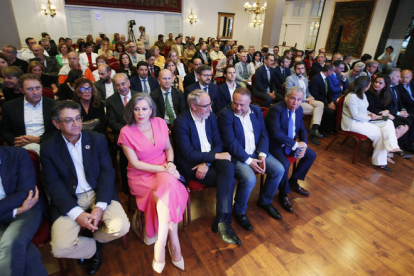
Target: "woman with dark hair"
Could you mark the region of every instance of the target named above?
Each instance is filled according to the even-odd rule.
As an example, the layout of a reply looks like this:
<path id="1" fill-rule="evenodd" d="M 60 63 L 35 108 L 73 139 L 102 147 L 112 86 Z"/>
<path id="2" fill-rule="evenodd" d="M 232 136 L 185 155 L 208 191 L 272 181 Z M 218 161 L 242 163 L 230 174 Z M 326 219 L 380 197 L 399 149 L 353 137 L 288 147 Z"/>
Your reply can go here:
<path id="1" fill-rule="evenodd" d="M 74 87 L 75 83 L 79 78 L 83 77 L 83 73 L 81 69 L 71 69 L 68 74 L 68 77 L 65 82 L 60 85 L 59 88 L 58 94 L 59 100 L 72 100 L 74 97 L 74 92 L 75 88 Z"/>
<path id="2" fill-rule="evenodd" d="M 99 68 L 99 66 L 105 64 L 110 65 L 108 60 L 105 55 L 101 55 L 96 57 L 96 64 L 97 68 Z M 96 69 L 92 73 L 96 81 L 100 79 L 98 69 Z M 115 70 L 111 69 L 111 77 L 112 79 L 115 75 L 116 74 Z"/>
<path id="3" fill-rule="evenodd" d="M 122 41 L 117 41 L 119 42 L 116 42 L 114 50 L 114 57 L 115 57 L 119 60 L 120 55 L 125 52 L 125 46 Z"/>
<path id="4" fill-rule="evenodd" d="M 96 42 L 95 44 L 94 39 L 92 35 L 90 34 L 88 34 L 86 38 L 86 42 L 90 43 L 94 49 L 95 45 L 96 47 Z"/>
<path id="5" fill-rule="evenodd" d="M 314 59 L 315 55 L 315 50 L 309 50 L 308 54 L 305 56 L 304 60 L 306 64 L 307 75 L 308 73 L 308 76 L 313 63 L 316 61 Z"/>
<path id="6" fill-rule="evenodd" d="M 117 73 L 125 73 L 128 77 L 130 79 L 136 75 L 137 73 L 133 65 L 129 55 L 126 53 L 122 53 L 120 56 L 120 65 L 118 71 L 117 69 Z"/>
<path id="7" fill-rule="evenodd" d="M 370 79 L 365 76 L 356 79 L 353 89 L 347 93 L 344 100 L 342 116 L 341 128 L 346 131 L 350 131 L 362 134 L 366 136 L 372 140 L 374 149 L 372 157 L 372 164 L 386 171 L 391 171 L 387 165 L 387 152 L 393 152 L 398 153 L 402 152 L 398 145 L 398 144 L 393 122 L 383 115 L 378 115 L 369 111 L 368 106 L 370 105 L 365 94 L 370 88 Z"/>
<path id="8" fill-rule="evenodd" d="M 3 87 L 4 89 L 4 81 L 3 77 L 1 73 L 2 69 L 6 68 L 10 65 L 9 64 L 6 57 L 3 53 L 0 53 L 0 101 L 4 100 Z"/>
<path id="9" fill-rule="evenodd" d="M 76 46 L 77 44 L 77 48 L 76 53 L 77 51 L 78 55 L 85 52 L 85 50 L 86 50 L 84 45 L 85 43 L 84 39 L 80 38 L 77 41 Z"/>
<path id="10" fill-rule="evenodd" d="M 260 51 L 255 51 L 253 55 L 253 59 L 251 63 L 253 64 L 255 70 L 259 67 L 263 65 L 263 63 L 261 61 L 262 56 Z"/>
<path id="11" fill-rule="evenodd" d="M 118 33 L 114 33 L 114 38 L 111 44 L 113 45 L 120 41 L 120 34 Z M 115 50 L 116 52 L 116 47 Z"/>
<path id="12" fill-rule="evenodd" d="M 62 43 L 66 43 L 66 39 L 64 37 L 60 37 L 58 41 L 58 44 Z"/>
<path id="13" fill-rule="evenodd" d="M 183 82 L 181 77 L 178 73 L 177 67 L 175 62 L 171 59 L 167 59 L 165 65 L 165 69 L 167 69 L 173 74 L 172 87 L 173 87 L 182 91 L 180 92 L 184 92 Z"/>
<path id="14" fill-rule="evenodd" d="M 135 196 L 138 209 L 145 213 L 145 236 L 146 244 L 151 244 L 159 236 L 154 246 L 154 258 L 151 266 L 156 272 L 161 273 L 165 266 L 165 248 L 167 245 L 173 265 L 184 271 L 184 261 L 182 256 L 178 233 L 178 223 L 182 220 L 188 197 L 188 193 L 184 185 L 179 182 L 180 175 L 174 163 L 174 152 L 169 137 L 169 130 L 165 120 L 156 117 L 155 105 L 150 96 L 145 93 L 136 93 L 127 104 L 124 115 L 127 125 L 122 128 L 119 136 L 118 143 L 122 148 L 128 160 L 128 183 L 131 194 Z M 133 231 L 137 234 L 137 213 L 135 213 L 131 223 Z"/>
<path id="15" fill-rule="evenodd" d="M 38 61 L 31 61 L 29 64 L 28 69 L 28 73 L 31 73 L 39 77 L 40 80 L 43 87 L 52 89 L 54 95 L 58 93 L 58 81 L 57 77 L 46 74 L 43 73 L 45 69 L 45 67 Z"/>
<path id="16" fill-rule="evenodd" d="M 99 132 L 104 133 L 106 125 L 107 125 L 105 112 L 104 108 L 104 104 L 99 100 L 97 95 L 97 91 L 93 83 L 89 79 L 83 78 L 79 78 L 75 83 L 74 101 L 80 103 L 81 107 L 81 115 L 83 119 L 83 128 L 85 129 Z"/>
<path id="17" fill-rule="evenodd" d="M 0 99 L 2 102 L 12 100 L 18 98 L 25 96 L 24 95 L 21 90 L 19 84 L 19 78 L 25 73 L 19 67 L 13 66 L 7 66 L 1 70 L 1 75 L 3 76 L 4 82 L 3 95 L 1 99 Z"/>

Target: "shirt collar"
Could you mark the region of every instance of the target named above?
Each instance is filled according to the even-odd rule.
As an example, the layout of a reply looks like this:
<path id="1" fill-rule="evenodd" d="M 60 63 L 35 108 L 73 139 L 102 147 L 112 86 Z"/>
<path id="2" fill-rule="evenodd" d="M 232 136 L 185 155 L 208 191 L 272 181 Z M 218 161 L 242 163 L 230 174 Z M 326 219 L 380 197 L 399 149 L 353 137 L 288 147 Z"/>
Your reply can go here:
<path id="1" fill-rule="evenodd" d="M 253 113 L 253 112 L 250 108 L 249 106 L 249 109 L 244 116 L 238 115 L 235 113 L 234 113 L 236 117 L 241 118 L 245 118 L 247 114 L 248 115 L 249 115 Z"/>
<path id="2" fill-rule="evenodd" d="M 192 118 L 194 122 L 200 122 L 198 121 L 197 121 L 192 112 L 191 107 L 190 110 L 189 109 Z M 204 119 L 205 118 L 201 119 L 201 123 L 202 123 Z"/>
<path id="3" fill-rule="evenodd" d="M 324 81 L 326 78 L 327 78 L 321 71 L 320 73 Z"/>
<path id="4" fill-rule="evenodd" d="M 161 90 L 163 95 L 166 93 L 170 93 L 171 92 L 171 86 L 169 91 L 167 91 L 160 87 Z"/>
<path id="5" fill-rule="evenodd" d="M 24 96 L 24 106 L 31 105 L 29 106 L 34 106 L 26 100 L 26 96 Z M 42 96 L 40 102 L 35 106 L 37 107 L 38 106 L 42 106 L 43 98 Z"/>
<path id="6" fill-rule="evenodd" d="M 79 145 L 81 145 L 82 137 L 82 132 L 80 133 L 80 137 L 79 139 L 75 144 L 74 146 L 77 147 Z M 67 146 L 68 144 L 73 145 L 70 141 L 69 141 L 61 134 Z"/>

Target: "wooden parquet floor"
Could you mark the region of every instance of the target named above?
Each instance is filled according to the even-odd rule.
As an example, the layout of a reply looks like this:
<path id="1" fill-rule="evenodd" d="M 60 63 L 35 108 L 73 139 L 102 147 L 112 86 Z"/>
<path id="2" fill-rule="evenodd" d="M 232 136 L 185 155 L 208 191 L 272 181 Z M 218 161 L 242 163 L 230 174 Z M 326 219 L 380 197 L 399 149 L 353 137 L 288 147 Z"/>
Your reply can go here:
<path id="1" fill-rule="evenodd" d="M 193 220 L 191 225 L 184 227 L 180 225 L 179 232 L 186 269 L 184 273 L 173 266 L 167 252 L 166 265 L 162 275 L 255 275 L 414 275 L 414 182 L 414 160 L 405 160 L 395 156 L 396 165 L 389 165 L 393 170 L 392 174 L 372 167 L 368 153 L 368 142 L 361 143 L 356 164 L 351 164 L 354 142 L 350 140 L 341 146 L 342 137 L 326 152 L 324 148 L 333 137 L 321 139 L 322 146 L 309 145 L 317 152 L 317 158 L 302 186 L 310 191 L 310 197 L 306 198 L 293 193 L 290 196 L 295 212 L 291 214 L 284 211 L 276 199 L 273 203 L 283 216 L 282 221 L 276 221 L 256 206 L 259 190 L 258 183 L 251 195 L 247 214 L 254 228 L 252 231 L 245 231 L 234 222 L 233 227 L 242 241 L 242 246 L 229 245 L 221 241 L 218 235 L 211 232 L 210 228 L 215 212 L 215 189 L 209 189 L 191 194 Z M 156 275 L 151 266 L 153 255 L 153 246 L 142 245 L 132 231 L 128 235 L 129 249 L 124 251 L 121 238 L 104 246 L 104 262 L 97 275 Z M 46 245 L 41 251 L 44 262 L 51 275 L 59 275 L 57 262 L 50 253 L 50 246 Z M 86 275 L 85 268 L 73 261 L 71 275 Z M 127 197 L 122 195 L 121 200 L 126 209 Z"/>

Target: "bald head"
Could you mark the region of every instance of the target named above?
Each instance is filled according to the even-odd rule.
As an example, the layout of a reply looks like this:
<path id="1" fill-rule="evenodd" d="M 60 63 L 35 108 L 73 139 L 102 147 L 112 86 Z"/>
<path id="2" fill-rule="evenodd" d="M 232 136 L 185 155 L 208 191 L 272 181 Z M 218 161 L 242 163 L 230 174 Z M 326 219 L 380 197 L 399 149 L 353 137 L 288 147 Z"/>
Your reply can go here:
<path id="1" fill-rule="evenodd" d="M 411 70 L 403 70 L 401 73 L 401 83 L 405 86 L 409 85 L 412 79 L 413 75 Z"/>
<path id="2" fill-rule="evenodd" d="M 172 80 L 173 76 L 171 71 L 167 69 L 164 69 L 160 71 L 158 79 L 160 85 L 163 90 L 168 92 L 171 88 Z"/>
<path id="3" fill-rule="evenodd" d="M 68 57 L 69 66 L 73 69 L 78 69 L 79 65 L 79 59 L 78 55 L 74 52 L 70 52 L 69 54 L 68 52 L 67 59 Z"/>
<path id="4" fill-rule="evenodd" d="M 43 59 L 44 55 L 44 51 L 43 47 L 37 44 L 33 46 L 32 47 L 33 54 L 35 55 L 36 59 L 37 58 Z"/>

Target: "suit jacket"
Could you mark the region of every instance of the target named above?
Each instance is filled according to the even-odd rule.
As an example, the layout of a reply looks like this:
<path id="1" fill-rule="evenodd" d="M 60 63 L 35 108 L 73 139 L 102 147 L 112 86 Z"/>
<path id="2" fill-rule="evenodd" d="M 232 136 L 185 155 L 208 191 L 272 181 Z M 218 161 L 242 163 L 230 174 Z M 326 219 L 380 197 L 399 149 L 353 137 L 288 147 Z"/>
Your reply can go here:
<path id="1" fill-rule="evenodd" d="M 136 75 L 136 76 L 130 79 L 130 86 L 132 90 L 140 92 L 143 92 L 143 89 L 139 75 Z M 157 80 L 151 76 L 149 75 L 148 74 L 147 80 L 149 84 L 150 88 L 150 91 L 147 93 L 149 94 L 154 90 L 158 88 L 159 88 L 159 84 Z"/>
<path id="2" fill-rule="evenodd" d="M 182 57 L 184 53 L 184 49 L 183 45 L 176 46 L 178 45 L 175 44 L 171 46 L 171 51 L 173 51 L 177 52 L 177 56 Z M 179 54 L 178 47 L 180 47 L 180 51 L 181 51 Z"/>
<path id="3" fill-rule="evenodd" d="M 207 60 L 204 59 L 200 51 L 201 50 L 197 50 L 192 59 L 193 61 L 195 58 L 199 58 L 201 59 L 203 64 L 206 64 L 203 62 L 207 61 L 209 66 L 211 66 L 212 61 L 209 54 L 207 50 L 206 51 L 206 58 Z"/>
<path id="4" fill-rule="evenodd" d="M 220 101 L 219 94 L 219 89 L 217 85 L 213 83 L 210 83 L 208 89 L 208 93 L 213 104 L 212 109 L 213 107 L 213 112 L 217 113 L 217 104 L 219 104 L 219 99 Z M 185 88 L 185 94 L 184 92 L 185 100 L 188 107 L 187 101 L 187 98 L 190 93 L 195 90 L 200 89 L 201 89 L 199 82 L 197 82 Z"/>
<path id="5" fill-rule="evenodd" d="M 161 70 L 159 66 L 155 65 L 153 66 L 154 68 L 154 75 L 156 75 L 152 78 L 158 79 L 159 74 L 160 70 Z M 151 76 L 152 76 L 150 71 L 150 67 L 148 65 L 148 75 Z"/>
<path id="6" fill-rule="evenodd" d="M 247 55 L 247 62 L 250 63 L 254 60 L 253 55 L 250 55 L 248 52 Z"/>
<path id="7" fill-rule="evenodd" d="M 218 113 L 218 120 L 220 133 L 225 147 L 225 151 L 228 151 L 234 158 L 243 163 L 250 157 L 245 150 L 245 139 L 243 127 L 238 117 L 234 113 L 229 104 Z M 268 155 L 269 149 L 269 137 L 265 126 L 262 112 L 259 106 L 250 105 L 250 114 L 249 114 L 252 124 L 254 133 L 256 149 L 256 153 L 262 152 Z"/>
<path id="8" fill-rule="evenodd" d="M 8 145 L 13 146 L 15 137 L 26 135 L 26 132 L 24 120 L 24 97 L 5 102 L 2 106 L 1 134 L 4 140 Z M 42 107 L 43 113 L 43 120 L 45 129 L 44 134 L 40 136 L 41 142 L 47 139 L 55 134 L 57 130 L 56 129 L 52 122 L 51 115 L 51 110 L 53 105 L 55 101 L 49 98 L 43 97 Z"/>
<path id="9" fill-rule="evenodd" d="M 172 106 L 174 110 L 176 117 L 180 114 L 185 111 L 186 107 L 186 103 L 185 102 L 183 93 L 179 90 L 175 88 L 171 87 Z M 165 103 L 161 88 L 160 87 L 152 91 L 150 95 L 154 102 L 156 106 L 156 116 L 161 118 L 164 119 L 166 110 Z"/>
<path id="10" fill-rule="evenodd" d="M 232 102 L 232 97 L 230 94 L 230 92 L 228 87 L 227 82 L 225 82 L 219 86 L 219 102 L 217 108 L 218 112 L 219 111 L 226 106 Z M 241 86 L 236 82 L 236 89 Z"/>
<path id="11" fill-rule="evenodd" d="M 184 89 L 189 86 L 195 83 L 196 82 L 195 73 L 194 71 L 190 73 L 185 76 L 183 82 Z"/>
<path id="12" fill-rule="evenodd" d="M 275 78 L 275 86 L 277 91 L 280 92 L 282 91 L 282 87 L 285 82 L 286 78 L 290 76 L 291 74 L 291 73 L 290 69 L 284 69 L 284 76 L 282 73 L 282 68 L 279 66 L 277 66 L 274 71 L 275 73 L 274 80 Z"/>
<path id="13" fill-rule="evenodd" d="M 247 80 L 251 80 L 251 76 L 256 73 L 255 72 L 253 64 L 249 63 L 246 62 L 246 66 L 247 72 L 249 76 L 249 78 L 247 79 L 242 78 L 243 66 L 242 62 L 239 62 L 235 64 L 236 76 L 236 81 L 243 82 L 244 82 Z"/>
<path id="14" fill-rule="evenodd" d="M 52 57 L 44 56 L 46 62 L 45 71 L 42 73 L 48 74 L 53 76 L 57 76 L 61 67 L 56 58 Z M 29 64 L 32 61 L 38 61 L 44 65 L 38 58 L 34 58 L 29 60 Z"/>
<path id="15" fill-rule="evenodd" d="M 75 167 L 65 142 L 60 132 L 44 143 L 41 148 L 42 181 L 46 190 L 50 196 L 51 202 L 52 221 L 56 220 L 59 216 L 65 216 L 73 208 L 78 206 L 76 192 L 78 181 Z M 83 130 L 81 139 L 82 143 L 82 151 L 83 165 L 87 182 L 96 193 L 96 198 L 95 202 L 102 202 L 110 204 L 111 200 L 119 200 L 117 194 L 114 183 L 115 177 L 115 171 L 112 165 L 112 161 L 108 150 L 107 141 L 104 135 L 96 132 Z"/>
<path id="16" fill-rule="evenodd" d="M 259 93 L 266 93 L 267 91 L 267 87 L 269 87 L 270 91 L 275 91 L 275 87 L 274 76 L 275 76 L 274 72 L 274 68 L 269 68 L 270 72 L 270 84 L 269 82 L 267 74 L 266 66 L 264 65 L 257 68 L 255 74 L 255 82 L 253 90 L 254 90 L 254 95 L 258 94 Z"/>
<path id="17" fill-rule="evenodd" d="M 79 62 L 85 66 L 89 66 L 89 61 L 86 53 L 84 52 L 85 53 L 81 53 L 79 56 L 80 61 Z M 96 66 L 96 59 L 98 56 L 98 54 L 92 52 L 91 55 L 92 65 L 95 66 Z"/>
<path id="18" fill-rule="evenodd" d="M 114 139 L 116 143 L 117 143 L 120 131 L 126 124 L 124 117 L 125 108 L 120 96 L 121 95 L 117 92 L 116 92 L 108 98 L 106 102 L 106 113 L 107 117 L 108 125 L 112 130 L 114 134 Z M 131 91 L 131 96 L 138 92 L 130 90 Z"/>
<path id="19" fill-rule="evenodd" d="M 336 104 L 336 101 L 343 93 L 348 87 L 348 82 L 346 79 L 344 82 L 340 76 L 341 80 L 338 80 L 337 76 L 335 74 L 331 74 L 328 78 L 328 93 L 332 98 L 332 99 Z M 341 87 L 342 84 L 342 89 Z"/>
<path id="20" fill-rule="evenodd" d="M 286 78 L 285 83 L 285 90 L 288 91 L 291 87 L 295 86 L 300 87 L 298 75 L 294 74 Z M 305 90 L 306 96 L 304 97 L 312 97 L 312 95 L 309 90 L 309 87 L 308 80 L 306 77 L 302 76 L 302 78 L 306 86 L 306 92 Z"/>
<path id="21" fill-rule="evenodd" d="M 204 162 L 211 163 L 215 161 L 215 154 L 218 153 L 223 152 L 223 144 L 218 129 L 216 116 L 212 113 L 205 121 L 205 126 L 207 138 L 211 146 L 210 152 L 201 152 L 200 138 L 199 138 L 196 126 L 189 109 L 186 111 L 179 115 L 174 122 L 173 133 L 176 146 L 176 155 L 175 159 L 179 170 L 183 175 L 187 181 L 190 179 L 192 172 L 192 168 L 197 165 Z"/>
<path id="22" fill-rule="evenodd" d="M 98 92 L 98 96 L 99 100 L 105 103 L 106 101 L 106 91 L 105 82 L 101 80 L 99 80 L 94 83 L 94 84 Z M 115 93 L 116 90 L 114 82 L 112 81 L 113 88 Z"/>
<path id="23" fill-rule="evenodd" d="M 1 162 L 0 167 L 0 173 L 2 185 L 6 195 L 7 196 L 0 201 L 0 223 L 7 223 L 13 219 L 13 210 L 22 206 L 28 195 L 30 190 L 35 191 L 36 175 L 33 164 L 28 152 L 24 149 L 19 147 L 8 147 L 2 146 L 0 149 L 0 158 Z"/>
<path id="24" fill-rule="evenodd" d="M 392 112 L 392 114 L 397 114 L 398 111 L 405 110 L 404 106 L 403 106 L 401 98 L 402 88 L 398 85 L 393 87 L 395 89 L 395 93 L 393 92 L 392 87 L 391 87 L 390 87 L 392 99 L 390 112 Z"/>
<path id="25" fill-rule="evenodd" d="M 407 112 L 412 113 L 414 113 L 414 100 L 410 97 L 409 93 L 402 84 L 400 84 L 398 85 L 399 89 L 399 93 L 401 101 L 402 104 L 407 111 Z M 411 82 L 410 84 L 410 88 L 413 95 L 414 97 L 414 86 Z"/>
<path id="26" fill-rule="evenodd" d="M 314 75 L 315 75 L 321 72 L 323 66 L 317 62 L 314 62 L 311 67 L 309 75 L 309 78 L 312 79 Z"/>
<path id="27" fill-rule="evenodd" d="M 324 80 L 320 73 L 312 77 L 309 85 L 309 89 L 315 100 L 323 102 L 325 105 L 330 103 L 332 102 L 332 98 L 331 96 L 326 89 Z"/>
<path id="28" fill-rule="evenodd" d="M 294 139 L 288 138 L 288 109 L 285 101 L 280 101 L 271 107 L 268 112 L 265 120 L 267 128 L 269 132 L 269 144 L 270 148 L 278 148 L 283 146 L 281 145 L 285 145 L 291 148 L 295 145 L 298 136 L 300 141 L 307 143 L 307 134 L 306 129 L 303 122 L 303 110 L 301 106 L 295 111 L 295 124 L 296 134 Z"/>

